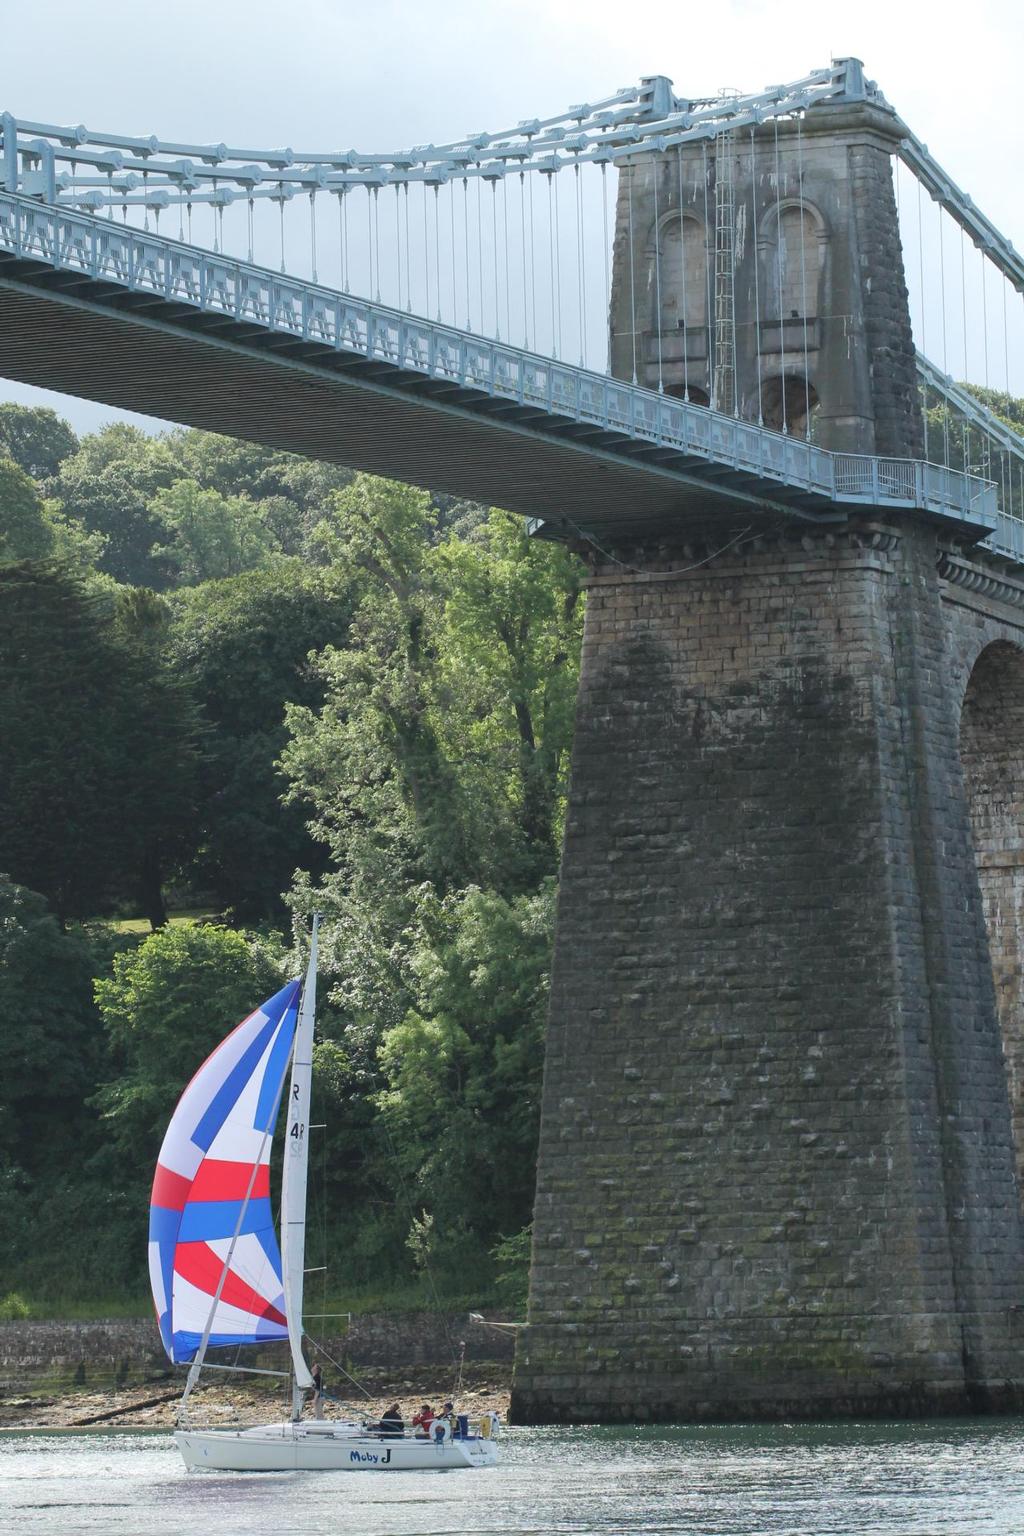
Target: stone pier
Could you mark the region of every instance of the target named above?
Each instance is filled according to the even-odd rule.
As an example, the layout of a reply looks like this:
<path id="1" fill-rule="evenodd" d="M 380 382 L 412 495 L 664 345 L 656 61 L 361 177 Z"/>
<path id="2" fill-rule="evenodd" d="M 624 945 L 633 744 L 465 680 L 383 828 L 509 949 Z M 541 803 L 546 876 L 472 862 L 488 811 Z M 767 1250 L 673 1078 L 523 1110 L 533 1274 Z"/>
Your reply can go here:
<path id="1" fill-rule="evenodd" d="M 696 548 L 637 551 L 627 564 L 595 563 L 590 589 L 553 974 L 528 1329 L 521 1340 L 512 1413 L 519 1422 L 928 1413 L 1019 1406 L 1024 1375 L 1024 1253 L 1004 1052 L 977 864 L 999 865 L 1009 792 L 987 792 L 978 781 L 1019 784 L 984 717 L 1004 708 L 1012 682 L 1024 707 L 1024 667 L 985 674 L 999 644 L 1019 662 L 1024 593 L 921 525 L 862 522 L 802 536 L 784 527 L 725 549 L 720 527 Z M 999 946 L 1007 1055 L 1019 1054 L 1020 942 L 1004 886 Z M 1001 861 L 1017 870 L 1019 842 Z"/>

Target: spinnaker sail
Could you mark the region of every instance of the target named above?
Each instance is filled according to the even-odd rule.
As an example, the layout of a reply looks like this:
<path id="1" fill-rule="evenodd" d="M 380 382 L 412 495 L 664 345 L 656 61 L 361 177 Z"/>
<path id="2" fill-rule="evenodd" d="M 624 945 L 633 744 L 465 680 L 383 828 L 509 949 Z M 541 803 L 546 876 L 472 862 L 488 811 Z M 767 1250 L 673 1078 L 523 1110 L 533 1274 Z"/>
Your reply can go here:
<path id="1" fill-rule="evenodd" d="M 152 1290 L 163 1344 L 172 1363 L 193 1361 L 208 1329 L 207 1348 L 287 1338 L 281 1258 L 274 1230 L 270 1201 L 269 1162 L 272 1139 L 295 1031 L 301 983 L 291 981 L 238 1026 L 205 1061 L 183 1093 L 164 1137 L 154 1180 L 150 1212 L 149 1257 Z"/>

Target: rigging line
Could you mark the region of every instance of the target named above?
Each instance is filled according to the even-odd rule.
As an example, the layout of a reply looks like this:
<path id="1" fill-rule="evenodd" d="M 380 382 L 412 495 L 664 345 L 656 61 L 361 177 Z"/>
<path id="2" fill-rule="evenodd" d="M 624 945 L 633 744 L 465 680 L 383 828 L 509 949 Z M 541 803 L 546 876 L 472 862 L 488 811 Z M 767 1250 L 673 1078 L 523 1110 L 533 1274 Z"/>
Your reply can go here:
<path id="1" fill-rule="evenodd" d="M 395 198 L 395 226 L 396 248 L 396 259 L 398 294 L 398 308 L 403 309 L 402 296 L 402 262 L 401 239 L 401 194 L 399 184 L 395 182 L 394 186 Z"/>
<path id="2" fill-rule="evenodd" d="M 524 337 L 523 346 L 524 350 L 529 351 L 529 341 L 528 318 L 529 314 L 528 301 L 527 272 L 526 215 L 525 171 L 519 170 L 520 192 L 521 238 L 523 303 L 523 333 Z"/>
<path id="3" fill-rule="evenodd" d="M 630 327 L 632 346 L 632 384 L 637 385 L 637 345 L 636 322 L 635 277 L 633 215 L 633 180 L 635 161 L 631 162 L 623 168 L 627 173 L 628 221 L 630 283 L 631 321 Z"/>
<path id="4" fill-rule="evenodd" d="M 1009 394 L 1008 346 L 1008 322 L 1007 299 L 1008 281 L 1003 275 L 1002 292 L 1004 363 L 1004 387 L 1007 394 Z"/>
<path id="5" fill-rule="evenodd" d="M 776 207 L 775 212 L 776 234 L 776 261 L 778 288 L 778 311 L 779 315 L 782 434 L 788 434 L 788 409 L 786 379 L 785 336 L 785 321 L 783 303 L 783 275 L 784 253 L 782 215 L 782 197 L 783 189 L 779 145 L 778 122 L 777 117 L 774 121 L 774 152 L 776 183 Z"/>
<path id="6" fill-rule="evenodd" d="M 311 259 L 311 275 L 313 284 L 318 283 L 315 202 L 316 191 L 314 190 L 309 193 L 310 213 Z"/>
<path id="7" fill-rule="evenodd" d="M 604 270 L 604 285 L 605 305 L 610 307 L 611 290 L 610 277 L 610 244 L 608 224 L 607 161 L 602 161 L 601 165 L 602 187 L 602 215 Z M 610 345 L 610 337 L 606 344 L 607 349 Z"/>
<path id="8" fill-rule="evenodd" d="M 247 222 L 248 244 L 248 260 L 251 264 L 254 259 L 254 200 L 251 196 L 247 201 Z"/>
<path id="9" fill-rule="evenodd" d="M 321 1355 L 370 1401 L 373 1396 L 343 1365 L 332 1356 L 325 1346 L 310 1338 L 309 1342 L 317 1353 Z"/>
<path id="10" fill-rule="evenodd" d="M 801 297 L 801 305 L 803 320 L 803 342 L 805 398 L 805 441 L 809 441 L 811 424 L 810 399 L 808 332 L 806 269 L 806 219 L 803 194 L 802 121 L 802 115 L 797 113 L 798 196 L 800 223 Z"/>
<path id="11" fill-rule="evenodd" d="M 406 268 L 406 306 L 407 312 L 412 313 L 412 279 L 410 233 L 409 190 L 409 185 L 407 181 L 403 187 L 404 235 Z"/>
<path id="12" fill-rule="evenodd" d="M 752 194 L 752 255 L 754 278 L 755 316 L 755 367 L 757 386 L 758 412 L 758 425 L 763 427 L 762 377 L 761 362 L 761 333 L 759 291 L 759 274 L 760 258 L 757 207 L 757 172 L 755 162 L 755 145 L 754 126 L 750 127 L 750 170 Z"/>
<path id="13" fill-rule="evenodd" d="M 689 310 L 687 288 L 687 264 L 685 230 L 683 211 L 683 183 L 682 146 L 677 147 L 679 233 L 681 278 L 682 304 L 682 321 L 681 326 L 684 385 L 683 400 L 689 403 L 688 358 L 689 347 L 687 328 L 689 321 Z"/>
<path id="14" fill-rule="evenodd" d="M 712 266 L 715 256 L 715 246 L 713 234 L 710 226 L 709 207 L 707 141 L 703 140 L 701 146 L 702 154 L 704 219 L 705 289 L 705 317 L 708 399 L 714 399 L 714 371 L 712 341 Z"/>
<path id="15" fill-rule="evenodd" d="M 660 257 L 661 233 L 658 191 L 659 169 L 657 161 L 652 159 L 651 163 L 654 198 L 654 243 L 655 265 L 655 331 L 658 353 L 658 393 L 664 393 L 663 368 L 661 287 Z"/>

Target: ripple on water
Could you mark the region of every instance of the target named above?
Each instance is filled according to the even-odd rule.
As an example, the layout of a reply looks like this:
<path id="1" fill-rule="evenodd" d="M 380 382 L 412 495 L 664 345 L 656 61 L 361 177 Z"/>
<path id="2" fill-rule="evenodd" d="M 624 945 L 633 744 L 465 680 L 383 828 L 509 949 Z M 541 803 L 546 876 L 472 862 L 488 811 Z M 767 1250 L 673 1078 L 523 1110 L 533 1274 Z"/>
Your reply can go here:
<path id="1" fill-rule="evenodd" d="M 1009 1419 L 896 1424 L 515 1430 L 506 1435 L 502 1465 L 489 1471 L 354 1476 L 350 1473 L 187 1474 L 169 1436 L 128 1432 L 0 1436 L 0 1531 L 142 1536 L 180 1532 L 204 1536 L 313 1536 L 347 1532 L 365 1536 L 533 1536 L 773 1536 L 1021 1536 L 1024 1531 L 1024 1420 Z"/>

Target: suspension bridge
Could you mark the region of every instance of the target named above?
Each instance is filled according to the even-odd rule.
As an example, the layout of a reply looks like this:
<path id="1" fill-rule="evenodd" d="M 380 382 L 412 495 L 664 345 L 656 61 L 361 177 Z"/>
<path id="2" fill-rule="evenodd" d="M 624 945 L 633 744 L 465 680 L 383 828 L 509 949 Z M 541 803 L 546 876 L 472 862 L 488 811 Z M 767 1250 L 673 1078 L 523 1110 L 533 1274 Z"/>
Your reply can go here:
<path id="1" fill-rule="evenodd" d="M 0 115 L 0 374 L 490 502 L 523 514 L 537 535 L 571 540 L 588 553 L 589 587 L 551 982 L 528 1327 L 519 1334 L 513 1413 L 522 1422 L 917 1414 L 1024 1405 L 1024 1217 L 1024 765 L 1024 448 L 1008 396 L 1024 394 L 1024 265 L 1010 242 L 948 176 L 853 58 L 757 93 L 681 99 L 665 77 L 512 128 L 404 150 L 311 152 L 139 137 Z"/>
<path id="2" fill-rule="evenodd" d="M 965 388 L 972 381 L 1009 390 L 1020 342 L 1023 261 L 897 117 L 854 59 L 755 94 L 681 100 L 663 76 L 556 115 L 447 143 L 374 153 L 259 149 L 127 135 L 0 116 L 0 371 L 13 378 L 420 483 L 525 513 L 539 532 L 602 541 L 681 531 L 705 513 L 840 522 L 856 507 L 914 508 L 1014 559 L 1024 556 L 1024 443 Z M 816 252 L 804 246 L 804 144 L 823 110 L 868 105 L 889 120 L 906 249 L 920 254 L 917 290 L 921 402 L 931 438 L 915 453 L 841 451 L 811 405 L 812 358 L 826 329 L 839 336 L 850 317 L 824 312 Z M 767 246 L 757 224 L 777 204 L 775 254 L 754 251 L 753 292 L 737 295 L 746 249 Z M 757 390 L 737 388 L 737 345 L 752 325 L 758 337 Z M 651 165 L 662 168 L 641 230 L 640 203 Z M 774 349 L 777 377 L 762 382 L 765 357 Z M 935 287 L 935 252 L 950 254 Z M 782 214 L 794 207 L 796 244 Z"/>

